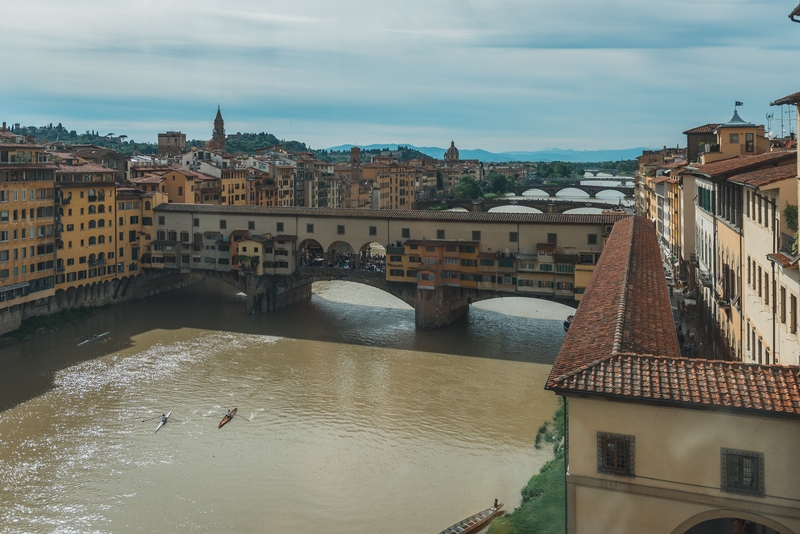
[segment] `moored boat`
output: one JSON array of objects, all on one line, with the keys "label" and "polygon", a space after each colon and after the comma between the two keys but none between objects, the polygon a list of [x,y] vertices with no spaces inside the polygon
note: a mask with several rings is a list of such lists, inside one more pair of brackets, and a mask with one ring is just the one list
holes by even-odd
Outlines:
[{"label": "moored boat", "polygon": [[155,432],[159,432],[158,431],[161,427],[165,425],[171,415],[172,411],[169,411],[166,415],[163,421],[160,421],[158,425],[155,429]]},{"label": "moored boat", "polygon": [[238,408],[234,408],[231,412],[230,417],[226,414],[220,422],[218,426],[218,428],[220,428],[230,421],[236,413],[236,412]]},{"label": "moored boat", "polygon": [[495,505],[458,522],[438,534],[466,534],[477,531],[488,524],[491,520],[505,513],[501,509],[504,503],[498,503],[495,500]]}]

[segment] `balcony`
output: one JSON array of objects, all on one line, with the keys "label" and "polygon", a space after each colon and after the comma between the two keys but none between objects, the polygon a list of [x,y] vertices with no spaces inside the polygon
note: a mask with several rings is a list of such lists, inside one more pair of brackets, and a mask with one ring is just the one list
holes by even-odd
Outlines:
[{"label": "balcony", "polygon": [[798,252],[795,248],[796,244],[796,240],[795,236],[781,232],[781,247],[780,251],[788,255],[792,256]]}]

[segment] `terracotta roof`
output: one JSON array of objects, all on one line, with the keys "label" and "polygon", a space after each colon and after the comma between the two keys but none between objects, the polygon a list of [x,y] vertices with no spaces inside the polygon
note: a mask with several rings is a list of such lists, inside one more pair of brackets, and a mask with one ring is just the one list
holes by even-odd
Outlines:
[{"label": "terracotta roof", "polygon": [[769,259],[778,263],[785,268],[798,268],[797,257],[791,257],[779,252],[780,253],[771,253],[766,255]]},{"label": "terracotta roof", "polygon": [[684,135],[693,134],[698,134],[711,133],[719,127],[721,123],[715,123],[713,124],[708,124],[701,126],[696,127],[683,132]]},{"label": "terracotta roof", "polygon": [[141,177],[135,178],[131,178],[129,181],[136,184],[156,184],[161,182],[165,180],[162,175],[152,174],[148,174]]},{"label": "terracotta roof", "polygon": [[690,408],[726,410],[800,416],[800,369],[796,366],[764,365],[680,358],[655,230],[652,223],[641,217],[625,219],[616,224],[574,317],[545,387],[560,394],[596,395],[613,399]]},{"label": "terracotta roof", "polygon": [[778,167],[773,167],[731,176],[728,181],[754,187],[759,187],[784,180],[797,178],[797,168],[793,165],[783,165]]},{"label": "terracotta roof", "polygon": [[86,163],[81,165],[60,165],[58,171],[57,169],[56,174],[94,173],[113,173],[116,171],[95,163]]},{"label": "terracotta roof", "polygon": [[757,155],[742,157],[739,156],[713,162],[704,165],[690,166],[685,168],[684,173],[699,173],[708,175],[714,178],[721,178],[734,173],[748,172],[759,167],[765,167],[769,165],[776,165],[789,164],[796,161],[796,151],[781,151],[779,152],[769,152]]},{"label": "terracotta roof", "polygon": [[790,104],[796,104],[800,103],[800,92],[797,92],[782,98],[770,103],[771,106]]},{"label": "terracotta roof", "polygon": [[199,213],[263,215],[307,216],[373,219],[412,220],[470,221],[479,222],[560,224],[589,224],[610,225],[629,216],[622,214],[564,214],[518,213],[462,212],[428,210],[379,210],[287,207],[207,205],[170,203],[159,205],[156,210],[166,212],[186,212]]}]

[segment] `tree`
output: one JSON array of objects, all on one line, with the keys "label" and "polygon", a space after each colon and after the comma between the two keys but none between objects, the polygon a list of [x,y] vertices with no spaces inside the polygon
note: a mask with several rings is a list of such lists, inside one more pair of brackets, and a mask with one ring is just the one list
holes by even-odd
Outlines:
[{"label": "tree", "polygon": [[479,184],[473,177],[465,175],[461,177],[457,185],[453,189],[453,195],[459,199],[473,199],[473,200],[481,198],[482,192]]},{"label": "tree", "polygon": [[490,171],[487,177],[492,192],[501,195],[507,192],[509,184],[507,178],[502,174],[498,173],[494,171]]}]

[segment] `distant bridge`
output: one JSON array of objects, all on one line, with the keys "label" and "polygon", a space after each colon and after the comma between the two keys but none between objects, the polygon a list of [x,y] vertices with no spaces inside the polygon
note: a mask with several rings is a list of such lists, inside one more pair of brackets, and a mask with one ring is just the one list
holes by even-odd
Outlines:
[{"label": "distant bridge", "polygon": [[416,209],[425,210],[445,204],[448,206],[464,208],[468,211],[486,212],[495,207],[515,205],[531,207],[537,209],[543,213],[560,214],[572,209],[587,207],[592,207],[607,210],[612,210],[620,206],[615,202],[589,202],[577,200],[562,200],[544,197],[524,197],[506,198],[500,197],[490,200],[450,199],[444,202],[434,200],[426,201],[418,201],[415,205]]},{"label": "distant bridge", "polygon": [[508,192],[512,192],[519,197],[525,192],[532,189],[542,190],[552,197],[554,197],[560,192],[566,189],[576,189],[588,194],[590,198],[596,198],[598,193],[609,191],[613,191],[621,193],[627,198],[633,198],[634,188],[630,187],[614,186],[598,186],[582,185],[578,183],[567,183],[555,185],[536,185],[510,188]]}]

